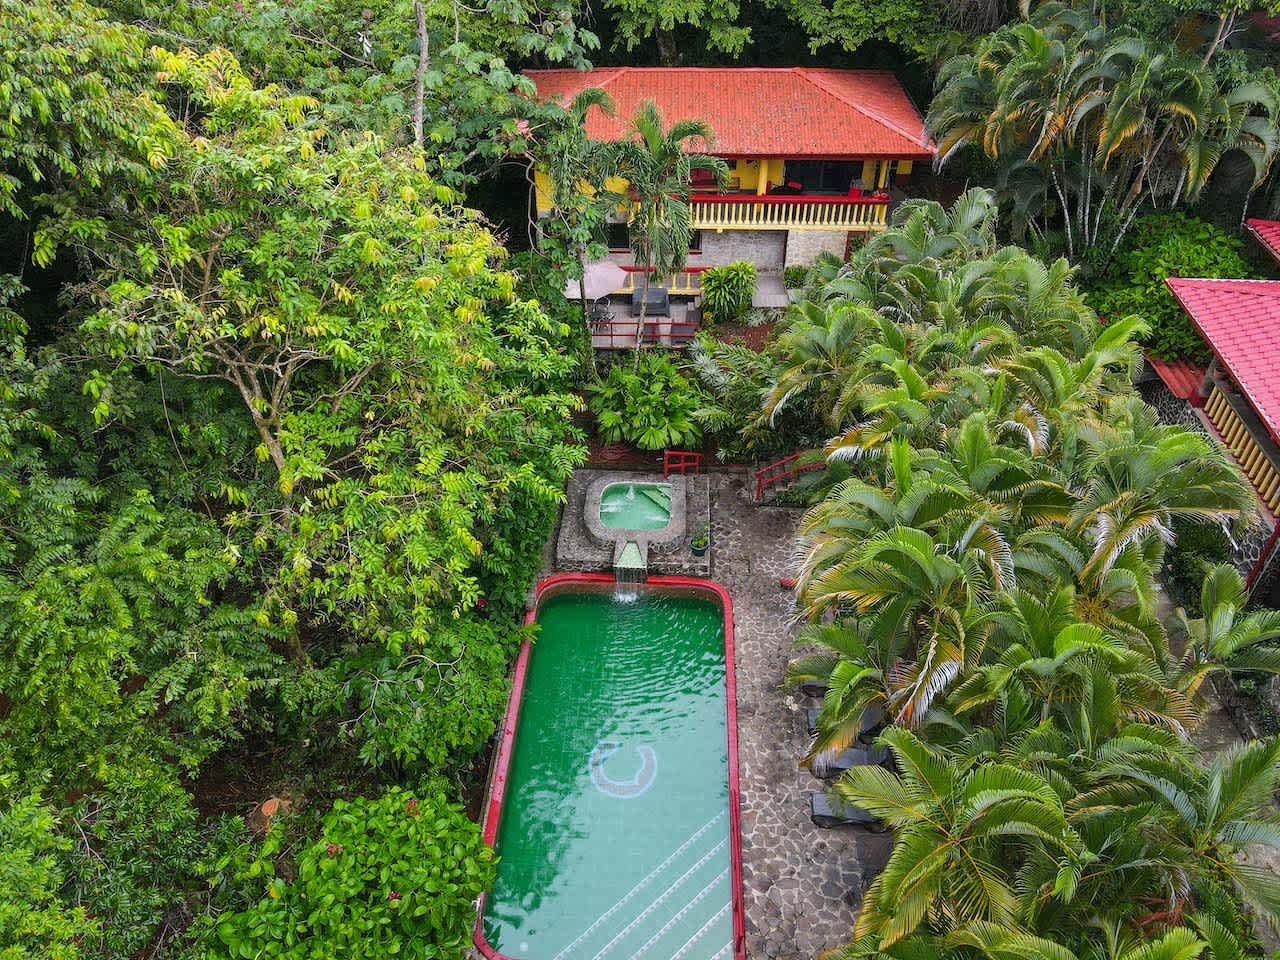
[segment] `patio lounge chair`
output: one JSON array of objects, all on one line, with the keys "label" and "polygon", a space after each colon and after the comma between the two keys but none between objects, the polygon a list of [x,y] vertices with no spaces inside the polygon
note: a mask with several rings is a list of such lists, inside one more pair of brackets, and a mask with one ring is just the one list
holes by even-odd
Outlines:
[{"label": "patio lounge chair", "polygon": [[[869,743],[884,724],[885,718],[883,710],[877,707],[873,707],[864,711],[858,739]],[[807,733],[811,736],[817,735],[819,708],[808,708],[806,712]]]},{"label": "patio lounge chair", "polygon": [[885,766],[892,762],[892,755],[888,749],[874,747],[868,748],[860,747],[849,747],[833,757],[827,758],[820,755],[811,762],[810,769],[814,776],[820,779],[830,779],[856,766]]},{"label": "patio lounge chair", "polygon": [[873,832],[883,832],[886,828],[884,822],[861,809],[845,802],[836,797],[824,792],[810,794],[810,816],[813,823],[820,828],[831,828],[845,826],[861,826]]}]

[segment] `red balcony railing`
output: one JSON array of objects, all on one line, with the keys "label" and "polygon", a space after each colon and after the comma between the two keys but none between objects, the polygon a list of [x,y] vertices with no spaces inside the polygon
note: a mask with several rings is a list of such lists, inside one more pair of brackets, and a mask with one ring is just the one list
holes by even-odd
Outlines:
[{"label": "red balcony railing", "polygon": [[[682,347],[695,337],[699,329],[699,323],[695,321],[679,320],[668,317],[647,317],[644,322],[644,329],[641,345],[665,347]],[[636,338],[640,325],[638,318],[623,318],[611,320],[593,322],[591,326],[592,346],[596,349],[627,349],[636,347]]]}]

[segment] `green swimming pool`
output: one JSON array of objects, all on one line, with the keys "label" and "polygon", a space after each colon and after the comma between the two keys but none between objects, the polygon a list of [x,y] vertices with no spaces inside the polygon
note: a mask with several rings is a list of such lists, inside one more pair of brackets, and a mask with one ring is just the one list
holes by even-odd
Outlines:
[{"label": "green swimming pool", "polygon": [[543,598],[536,619],[541,628],[527,661],[517,727],[511,751],[495,847],[500,858],[497,882],[485,905],[481,926],[489,955],[534,960],[731,960],[734,956],[734,866],[727,727],[725,613],[710,594],[675,593],[645,589],[630,603],[601,591],[560,593]]},{"label": "green swimming pool", "polygon": [[670,523],[672,487],[669,483],[635,482],[624,481],[608,485],[601,494],[600,517],[602,524],[610,529],[651,530],[664,529]]}]

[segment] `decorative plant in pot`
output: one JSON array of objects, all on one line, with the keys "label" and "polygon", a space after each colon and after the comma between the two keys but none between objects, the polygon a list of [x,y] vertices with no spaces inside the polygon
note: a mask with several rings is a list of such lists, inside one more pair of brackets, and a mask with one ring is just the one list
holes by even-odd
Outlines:
[{"label": "decorative plant in pot", "polygon": [[691,551],[694,556],[703,556],[707,551],[709,547],[710,531],[709,523],[703,522],[695,528],[690,539],[690,547]]}]

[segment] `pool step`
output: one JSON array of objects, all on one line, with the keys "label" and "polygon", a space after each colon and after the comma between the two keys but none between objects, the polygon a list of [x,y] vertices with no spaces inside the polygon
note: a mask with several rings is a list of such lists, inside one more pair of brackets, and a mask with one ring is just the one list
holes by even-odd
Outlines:
[{"label": "pool step", "polygon": [[640,494],[644,496],[657,507],[669,513],[671,504],[671,495],[669,491],[661,488],[646,487],[639,490]]},{"label": "pool step", "polygon": [[721,813],[689,836],[561,950],[554,960],[722,960],[732,954],[732,893],[727,814]]}]

